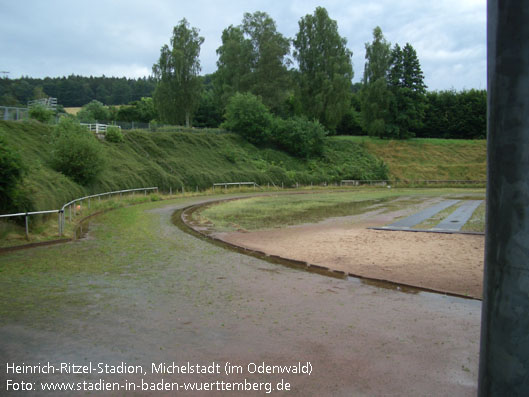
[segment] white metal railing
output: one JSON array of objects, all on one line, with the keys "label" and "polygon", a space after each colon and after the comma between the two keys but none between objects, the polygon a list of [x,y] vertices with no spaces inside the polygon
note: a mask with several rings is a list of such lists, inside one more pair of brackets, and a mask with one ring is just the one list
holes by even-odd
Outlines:
[{"label": "white metal railing", "polygon": [[483,180],[414,180],[408,181],[386,180],[340,180],[340,186],[351,185],[349,186],[370,185],[376,185],[380,186],[393,185],[395,186],[399,184],[402,185],[443,184],[486,184],[487,181]]},{"label": "white metal railing", "polygon": [[259,186],[257,183],[253,182],[224,182],[220,183],[214,183],[213,186],[213,191],[214,191],[216,186],[224,186],[224,187],[227,191],[228,186],[239,186],[239,188],[244,185],[252,185],[254,189]]},{"label": "white metal railing", "polygon": [[115,127],[121,129],[121,126],[117,125],[112,125],[96,123],[80,123],[80,124],[88,127],[88,128],[91,132],[95,132],[97,134],[106,132],[108,127]]},{"label": "white metal railing", "polygon": [[36,105],[40,105],[51,109],[56,109],[58,103],[57,98],[51,97],[47,97],[49,98],[45,98],[34,100],[28,101],[28,107],[32,107]]},{"label": "white metal railing", "polygon": [[19,216],[25,216],[25,226],[26,238],[29,238],[29,231],[28,216],[32,215],[43,214],[58,213],[58,226],[59,236],[63,236],[65,225],[65,216],[66,208],[69,208],[69,220],[72,221],[72,207],[75,203],[85,201],[83,200],[88,200],[88,208],[90,208],[90,200],[97,197],[99,201],[103,196],[111,196],[117,194],[121,197],[123,193],[134,193],[138,191],[143,191],[146,196],[147,191],[158,191],[158,187],[150,187],[148,188],[140,188],[121,190],[119,191],[107,192],[99,194],[91,195],[75,199],[63,205],[61,209],[55,210],[40,211],[24,212],[12,214],[6,214],[0,215],[0,218],[14,217]]},{"label": "white metal railing", "polygon": [[10,107],[4,106],[0,106],[0,113],[2,113],[2,119],[5,121],[15,120],[20,120],[28,117],[28,113],[29,109],[28,108]]}]

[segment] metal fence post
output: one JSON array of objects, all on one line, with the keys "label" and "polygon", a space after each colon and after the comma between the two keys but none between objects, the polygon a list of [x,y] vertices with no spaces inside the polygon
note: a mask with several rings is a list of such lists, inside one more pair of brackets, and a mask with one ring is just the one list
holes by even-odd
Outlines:
[{"label": "metal fence post", "polygon": [[28,219],[28,214],[26,211],[25,220],[25,225],[26,239],[29,240],[29,236]]}]

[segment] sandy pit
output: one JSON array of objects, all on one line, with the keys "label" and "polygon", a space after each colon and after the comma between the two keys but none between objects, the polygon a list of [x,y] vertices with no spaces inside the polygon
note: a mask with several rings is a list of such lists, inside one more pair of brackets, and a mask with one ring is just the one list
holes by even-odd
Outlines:
[{"label": "sandy pit", "polygon": [[231,243],[286,258],[300,260],[363,277],[390,281],[428,289],[481,299],[482,291],[484,244],[484,236],[480,235],[370,230],[369,226],[381,226],[403,212],[382,215],[375,212],[361,217],[348,217],[329,219],[323,222],[269,230],[246,232],[215,233],[216,237]]}]

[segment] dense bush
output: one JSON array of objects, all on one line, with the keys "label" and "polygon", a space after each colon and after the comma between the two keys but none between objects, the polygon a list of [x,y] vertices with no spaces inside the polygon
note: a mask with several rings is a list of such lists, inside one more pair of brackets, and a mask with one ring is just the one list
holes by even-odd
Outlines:
[{"label": "dense bush", "polygon": [[471,90],[459,92],[452,91],[427,92],[427,102],[423,127],[415,133],[417,137],[447,138],[458,139],[481,139],[486,137],[487,94],[485,90]]},{"label": "dense bush", "polygon": [[31,107],[29,111],[29,118],[34,119],[43,123],[47,123],[51,121],[55,114],[56,113],[52,110],[42,105],[36,105],[32,107]]},{"label": "dense bush", "polygon": [[153,102],[152,98],[141,98],[141,100],[132,102],[128,105],[120,106],[116,113],[115,118],[116,120],[130,122],[137,122],[148,123],[156,118],[156,113]]},{"label": "dense bush", "polygon": [[244,94],[236,93],[229,101],[225,113],[226,120],[221,127],[236,133],[255,145],[275,145],[296,156],[306,158],[319,155],[323,152],[324,138],[327,133],[324,127],[318,122],[313,122],[303,117],[296,117],[288,119],[283,119],[273,116],[259,98],[249,93]]},{"label": "dense bush", "polygon": [[272,124],[272,117],[267,107],[261,101],[258,97],[250,93],[241,94],[237,92],[229,101],[226,108],[225,117],[226,121],[220,127],[238,134],[242,136],[250,142],[257,145],[261,145],[270,142],[270,132]]},{"label": "dense bush", "polygon": [[113,126],[109,126],[106,131],[105,134],[105,140],[109,142],[115,143],[119,143],[124,141],[124,137],[122,132],[120,128]]},{"label": "dense bush", "polygon": [[100,145],[95,136],[88,130],[71,119],[63,118],[55,128],[55,140],[53,144],[53,158],[52,165],[54,169],[62,173],[82,185],[86,185],[94,181],[104,167],[104,159],[102,154]]},{"label": "dense bush", "polygon": [[361,113],[352,107],[349,111],[344,114],[341,121],[336,128],[336,135],[354,135],[358,136],[367,134],[362,130],[362,122]]},{"label": "dense bush", "polygon": [[0,135],[0,211],[4,212],[15,208],[18,194],[17,186],[24,176],[25,170],[20,156],[11,148],[7,145],[4,139]]},{"label": "dense bush", "polygon": [[92,101],[82,107],[82,108],[77,114],[77,118],[82,122],[93,123],[97,121],[109,120],[111,117],[108,108],[106,107],[100,102],[96,100],[92,100]]},{"label": "dense bush", "polygon": [[321,155],[324,144],[324,139],[327,133],[324,127],[318,121],[310,121],[304,117],[297,117],[284,120],[278,118],[274,119],[274,125],[272,131],[272,139],[282,148],[286,151],[298,157],[311,157]]}]

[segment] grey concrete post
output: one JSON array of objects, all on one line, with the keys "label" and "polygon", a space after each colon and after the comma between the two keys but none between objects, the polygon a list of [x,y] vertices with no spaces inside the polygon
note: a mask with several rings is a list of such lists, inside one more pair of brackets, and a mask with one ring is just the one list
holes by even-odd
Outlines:
[{"label": "grey concrete post", "polygon": [[510,0],[488,0],[488,156],[487,217],[485,251],[484,293],[482,320],[478,396],[529,396],[529,78],[529,3]]}]

